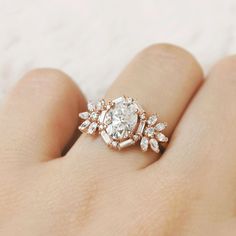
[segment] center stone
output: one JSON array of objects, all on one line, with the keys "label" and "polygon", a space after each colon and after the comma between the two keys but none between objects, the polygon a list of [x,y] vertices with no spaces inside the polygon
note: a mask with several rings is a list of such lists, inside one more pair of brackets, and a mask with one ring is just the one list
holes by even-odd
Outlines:
[{"label": "center stone", "polygon": [[137,124],[138,120],[137,108],[134,102],[128,102],[125,98],[123,99],[122,99],[114,105],[111,109],[107,111],[104,122],[107,126],[106,131],[112,138],[119,141],[128,138],[131,131],[131,134],[134,130]]}]

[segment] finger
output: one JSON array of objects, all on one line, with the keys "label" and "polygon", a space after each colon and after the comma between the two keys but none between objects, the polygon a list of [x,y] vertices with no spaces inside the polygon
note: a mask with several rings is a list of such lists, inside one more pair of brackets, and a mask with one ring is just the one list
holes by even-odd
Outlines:
[{"label": "finger", "polygon": [[[236,148],[235,144],[236,140],[236,126],[234,125],[236,118],[236,59],[236,55],[223,60],[217,64],[209,75],[207,80],[204,84],[187,110],[174,135],[172,147],[162,161],[162,165],[167,167],[178,176],[178,173],[196,175],[200,173],[210,174],[215,176],[214,182],[219,184],[229,182],[235,174],[235,170],[236,166],[235,157]],[[172,156],[178,153],[178,160]],[[213,186],[218,188],[221,186],[215,185]],[[198,176],[202,178],[204,176]]]},{"label": "finger", "polygon": [[85,105],[85,100],[78,88],[67,75],[57,70],[51,69],[38,69],[32,71],[25,75],[23,79],[19,81],[8,97],[0,113],[0,146],[1,154],[0,158],[6,161],[22,162],[41,161],[59,157],[64,148],[72,138],[78,122],[77,115],[79,111],[84,109]]},{"label": "finger", "polygon": [[[194,58],[189,53],[182,49],[175,46],[164,44],[152,46],[144,50],[130,63],[108,91],[106,97],[107,100],[126,95],[135,99],[144,107],[148,114],[157,113],[162,121],[167,121],[169,125],[167,131],[167,135],[171,135],[172,132],[192,96],[202,81],[202,72],[200,67]],[[129,160],[135,168],[147,165],[156,160],[157,155],[152,153],[142,153],[139,147],[136,147],[131,150],[116,152],[109,149],[102,143],[101,139],[96,139],[96,142],[88,136],[83,135],[77,144],[72,150],[75,156],[80,147],[91,155],[95,155],[100,161],[103,157],[106,162],[109,154],[109,162],[113,160],[127,163]]]}]

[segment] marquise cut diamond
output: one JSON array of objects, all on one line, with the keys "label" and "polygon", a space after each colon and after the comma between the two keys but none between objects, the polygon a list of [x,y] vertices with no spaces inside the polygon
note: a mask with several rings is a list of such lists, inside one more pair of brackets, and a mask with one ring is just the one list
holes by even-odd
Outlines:
[{"label": "marquise cut diamond", "polygon": [[152,114],[154,115],[151,115],[147,121],[148,125],[153,125],[157,122],[158,118],[156,114]]},{"label": "marquise cut diamond", "polygon": [[85,120],[89,118],[90,115],[89,112],[83,112],[79,114],[79,116],[80,118]]},{"label": "marquise cut diamond", "polygon": [[143,151],[147,151],[149,142],[148,138],[144,136],[145,137],[142,137],[140,144],[140,146]]},{"label": "marquise cut diamond", "polygon": [[152,138],[151,140],[150,138],[150,146],[153,151],[157,153],[159,153],[160,150],[159,149],[158,141],[156,139]]},{"label": "marquise cut diamond", "polygon": [[155,127],[156,130],[159,131],[159,132],[164,130],[167,126],[167,124],[165,123],[158,123]]},{"label": "marquise cut diamond", "polygon": [[96,132],[97,127],[97,123],[96,122],[92,122],[94,123],[91,123],[88,129],[88,134],[94,134],[95,130]]},{"label": "marquise cut diamond", "polygon": [[80,130],[82,131],[86,129],[90,124],[91,122],[89,120],[85,120],[79,127]]},{"label": "marquise cut diamond", "polygon": [[160,142],[167,142],[168,140],[168,139],[164,134],[160,133],[159,132],[156,136],[157,140]]}]

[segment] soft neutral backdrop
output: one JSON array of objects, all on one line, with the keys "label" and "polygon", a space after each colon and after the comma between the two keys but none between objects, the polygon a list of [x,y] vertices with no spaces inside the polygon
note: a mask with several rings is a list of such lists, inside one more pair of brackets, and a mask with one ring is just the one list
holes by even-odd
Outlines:
[{"label": "soft neutral backdrop", "polygon": [[0,100],[12,84],[20,78],[26,71],[36,67],[56,67],[68,73],[80,86],[89,99],[93,99],[102,96],[105,91],[128,61],[141,49],[156,42],[169,42],[185,47],[194,54],[203,66],[206,73],[215,61],[228,54],[236,53],[236,0],[230,0],[116,0],[54,0],[0,0]]}]

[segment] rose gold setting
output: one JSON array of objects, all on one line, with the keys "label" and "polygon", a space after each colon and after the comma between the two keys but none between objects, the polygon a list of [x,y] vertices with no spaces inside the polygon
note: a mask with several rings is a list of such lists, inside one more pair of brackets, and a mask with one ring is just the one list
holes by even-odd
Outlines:
[{"label": "rose gold setting", "polygon": [[146,152],[149,148],[156,153],[160,152],[159,144],[168,142],[168,138],[162,132],[167,126],[167,122],[159,122],[159,117],[155,114],[148,116],[141,106],[132,98],[123,96],[106,103],[104,99],[100,100],[97,102],[89,102],[87,106],[87,111],[80,113],[79,117],[84,120],[78,128],[81,132],[93,135],[99,133],[106,144],[113,149],[120,150],[133,145],[138,142],[142,151]]}]

